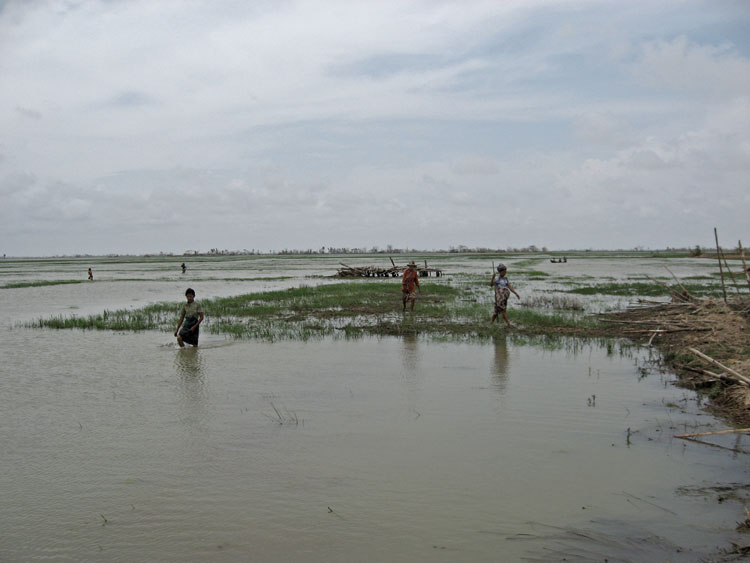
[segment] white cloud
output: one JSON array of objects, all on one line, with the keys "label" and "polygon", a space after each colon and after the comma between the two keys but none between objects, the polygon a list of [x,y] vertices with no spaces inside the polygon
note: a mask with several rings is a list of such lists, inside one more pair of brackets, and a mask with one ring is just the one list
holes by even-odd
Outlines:
[{"label": "white cloud", "polygon": [[[0,191],[5,196],[0,233],[7,244],[34,254],[79,251],[81,228],[96,232],[100,251],[182,250],[185,218],[199,216],[200,238],[187,247],[264,248],[393,244],[431,248],[455,245],[641,246],[690,244],[715,222],[737,231],[747,228],[736,207],[747,202],[747,173],[750,166],[750,61],[731,39],[739,15],[732,4],[553,2],[345,1],[234,2],[93,1],[7,3],[0,13]],[[159,247],[120,247],[135,224],[142,243]]]},{"label": "white cloud", "polygon": [[465,155],[457,159],[454,163],[452,169],[455,174],[460,175],[496,175],[499,170],[497,163],[494,159],[477,156],[471,156]]},{"label": "white cloud", "polygon": [[66,219],[79,220],[89,216],[92,205],[92,202],[79,198],[73,198],[62,203],[61,208],[62,216]]},{"label": "white cloud", "polygon": [[574,121],[575,131],[579,139],[588,144],[598,146],[605,146],[617,148],[623,148],[633,142],[634,133],[631,127],[625,120],[612,115],[608,115],[595,111],[591,111],[578,116]]},{"label": "white cloud", "polygon": [[663,40],[646,43],[642,48],[642,55],[633,68],[634,75],[648,85],[658,88],[666,88],[692,94],[705,93],[721,98],[732,98],[738,95],[748,95],[750,91],[750,60],[738,54],[735,47],[726,43],[706,45],[692,44],[685,35],[670,41]]}]

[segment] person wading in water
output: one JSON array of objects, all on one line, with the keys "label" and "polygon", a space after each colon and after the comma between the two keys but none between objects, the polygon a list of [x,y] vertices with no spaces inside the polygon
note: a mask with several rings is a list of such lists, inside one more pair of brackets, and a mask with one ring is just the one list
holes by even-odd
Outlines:
[{"label": "person wading in water", "polygon": [[187,302],[182,304],[180,311],[180,317],[174,334],[180,347],[184,347],[186,343],[196,347],[198,346],[199,332],[199,324],[204,320],[204,315],[201,304],[195,300],[195,291],[189,287],[185,293]]}]

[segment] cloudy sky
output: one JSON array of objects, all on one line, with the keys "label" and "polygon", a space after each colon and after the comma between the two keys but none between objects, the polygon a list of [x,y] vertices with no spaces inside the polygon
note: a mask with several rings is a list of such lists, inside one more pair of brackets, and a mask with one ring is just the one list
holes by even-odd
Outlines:
[{"label": "cloudy sky", "polygon": [[535,245],[557,250],[712,245],[715,226],[726,245],[750,244],[750,7],[745,0],[584,1],[520,0],[213,0],[0,0],[0,252],[12,256],[118,253],[181,252],[187,250],[317,248],[328,246],[437,249],[460,245],[499,248]]}]

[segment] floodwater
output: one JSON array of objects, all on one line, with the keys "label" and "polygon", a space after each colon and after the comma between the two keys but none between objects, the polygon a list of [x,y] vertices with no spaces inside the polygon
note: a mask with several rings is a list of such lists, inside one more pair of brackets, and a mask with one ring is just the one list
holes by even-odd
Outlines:
[{"label": "floodwater", "polygon": [[[366,338],[273,343],[231,340],[205,333],[198,349],[177,349],[170,334],[37,330],[18,327],[19,322],[53,314],[79,314],[182,297],[185,278],[167,273],[133,275],[134,265],[95,264],[95,283],[0,290],[0,309],[7,313],[0,341],[0,491],[0,561],[314,561],[603,561],[697,561],[742,540],[735,528],[744,515],[741,498],[750,473],[747,455],[732,450],[750,450],[748,437],[723,435],[708,439],[719,448],[673,438],[676,433],[725,428],[700,409],[693,393],[673,387],[671,375],[654,369],[648,352],[613,342],[593,343],[565,339],[555,345],[526,342],[502,332],[490,343],[438,342],[415,338]],[[205,273],[188,281],[204,297],[282,286],[290,280],[234,282]],[[295,286],[317,266],[295,262],[268,266],[268,278],[295,271]],[[28,276],[14,270],[14,279],[45,279],[31,264]],[[239,278],[257,278],[256,272],[240,272]],[[106,269],[121,268],[107,282]]]}]

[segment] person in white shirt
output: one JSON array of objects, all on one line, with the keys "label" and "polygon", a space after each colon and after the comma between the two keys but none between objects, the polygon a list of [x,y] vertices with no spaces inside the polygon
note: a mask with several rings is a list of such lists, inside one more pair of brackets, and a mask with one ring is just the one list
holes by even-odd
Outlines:
[{"label": "person in white shirt", "polygon": [[508,327],[512,327],[506,313],[508,299],[511,292],[520,300],[520,297],[506,277],[507,269],[505,265],[499,264],[497,267],[497,273],[493,275],[490,286],[494,287],[495,295],[494,311],[490,323],[494,323],[498,315],[502,315]]}]

